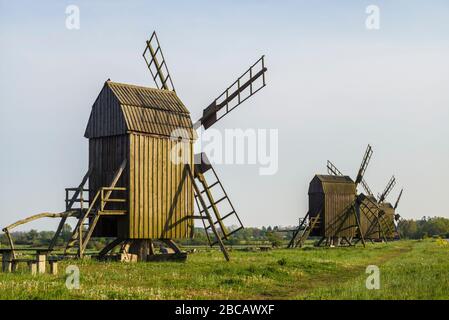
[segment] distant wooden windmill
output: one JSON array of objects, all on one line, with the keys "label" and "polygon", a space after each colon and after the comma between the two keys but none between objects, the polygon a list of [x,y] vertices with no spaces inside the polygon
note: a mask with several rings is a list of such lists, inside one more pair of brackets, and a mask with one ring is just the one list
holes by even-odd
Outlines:
[{"label": "distant wooden windmill", "polygon": [[306,239],[310,236],[320,236],[319,246],[325,239],[328,245],[338,245],[342,240],[351,245],[351,239],[359,235],[365,246],[364,233],[360,223],[360,212],[361,208],[366,206],[366,196],[362,194],[357,194],[357,188],[358,184],[362,183],[364,175],[372,155],[372,147],[368,145],[356,177],[355,181],[348,176],[344,175],[328,160],[328,175],[316,175],[310,183],[309,190],[309,210],[295,232],[288,246],[290,248],[303,245]]},{"label": "distant wooden windmill", "polygon": [[[154,243],[165,246],[167,251],[173,251],[176,257],[185,257],[173,240],[193,237],[194,220],[201,219],[211,245],[218,244],[227,260],[229,256],[223,241],[243,227],[237,213],[216,173],[204,154],[193,155],[193,145],[197,137],[195,130],[201,126],[207,129],[265,86],[265,64],[263,56],[205,108],[201,118],[193,124],[188,110],[177,95],[157,36],[154,31],[151,38],[147,41],[143,56],[157,88],[151,88],[106,81],[92,108],[85,135],[89,140],[89,169],[77,188],[66,188],[66,210],[59,214],[36,215],[5,228],[12,248],[13,244],[9,231],[18,225],[43,217],[58,217],[62,218],[48,251],[53,250],[63,227],[69,217],[77,217],[77,223],[72,235],[65,248],[65,254],[69,254],[74,250],[77,257],[83,257],[88,243],[92,237],[108,237],[113,239],[99,254],[104,257],[119,245],[122,256],[144,260],[160,259],[155,254]],[[239,225],[230,231],[225,225],[225,220],[233,216]],[[205,172],[211,173],[215,181],[206,181]],[[219,207],[224,204],[229,208],[230,212],[222,212]],[[198,215],[194,213],[194,201],[199,209]]]},{"label": "distant wooden windmill", "polygon": [[387,185],[382,193],[378,195],[378,201],[380,209],[379,213],[379,217],[385,231],[385,237],[388,239],[394,239],[397,237],[397,233],[396,218],[395,211],[399,203],[400,199],[402,195],[402,189],[394,206],[389,202],[386,201],[387,196],[388,196],[396,184],[396,180],[394,176],[388,181]]}]

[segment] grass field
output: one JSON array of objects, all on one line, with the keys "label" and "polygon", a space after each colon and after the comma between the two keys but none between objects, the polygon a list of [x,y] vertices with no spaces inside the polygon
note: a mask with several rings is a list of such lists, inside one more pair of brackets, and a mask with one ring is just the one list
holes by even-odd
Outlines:
[{"label": "grass field", "polygon": [[[0,272],[0,299],[449,299],[449,243],[444,240],[425,240],[423,241],[399,241],[386,244],[370,244],[364,249],[360,246],[353,248],[309,248],[289,250],[283,249],[261,252],[231,251],[232,261],[225,263],[219,251],[202,252],[191,254],[186,262],[144,263],[129,264],[116,262],[76,261],[64,261],[59,265],[60,275],[54,276],[48,274],[35,276],[24,273],[6,274]],[[68,290],[65,285],[65,267],[71,264],[77,265],[80,270],[80,289]],[[380,269],[380,290],[366,290],[365,283],[367,275],[365,272],[368,265],[377,265]]]}]

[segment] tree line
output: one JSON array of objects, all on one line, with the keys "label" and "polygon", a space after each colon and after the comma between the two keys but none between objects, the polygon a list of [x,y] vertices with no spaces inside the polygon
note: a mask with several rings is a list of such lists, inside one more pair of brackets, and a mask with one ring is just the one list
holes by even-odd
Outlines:
[{"label": "tree line", "polygon": [[[229,245],[248,244],[269,244],[275,246],[279,246],[291,239],[292,235],[292,231],[295,227],[268,226],[259,228],[251,227],[245,228],[233,234],[225,243]],[[428,237],[438,237],[449,238],[449,219],[442,217],[424,217],[418,220],[408,219],[401,219],[398,224],[398,230],[402,238],[407,239],[420,239]],[[43,247],[48,246],[54,235],[54,231],[38,231],[33,229],[29,231],[21,231],[13,232],[12,236],[16,245],[26,245],[36,247]],[[194,228],[194,237],[191,239],[182,239],[178,241],[180,244],[189,245],[208,245],[208,240],[203,228]],[[66,224],[63,228],[57,244],[62,245],[70,239],[72,233],[72,229],[70,225]],[[100,248],[106,244],[111,239],[101,238],[94,238],[89,244],[89,248]],[[1,233],[0,238],[0,244],[3,246],[8,246],[8,241],[5,235]],[[232,230],[232,226],[228,229]]]},{"label": "tree line", "polygon": [[449,219],[442,217],[424,217],[418,220],[408,219],[401,219],[398,224],[398,230],[402,238],[413,239],[421,239],[427,237],[436,237],[449,238]]}]

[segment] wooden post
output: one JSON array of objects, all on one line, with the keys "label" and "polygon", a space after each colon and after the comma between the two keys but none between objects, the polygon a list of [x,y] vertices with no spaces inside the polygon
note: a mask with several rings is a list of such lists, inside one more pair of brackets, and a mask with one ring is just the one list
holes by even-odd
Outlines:
[{"label": "wooden post", "polygon": [[44,254],[38,253],[36,254],[37,272],[40,274],[44,274],[46,271],[46,255]]},{"label": "wooden post", "polygon": [[354,213],[357,225],[361,238],[362,243],[365,248],[366,246],[366,245],[362,228],[361,227],[359,218],[360,212],[360,208],[358,204],[356,203],[354,206]]},{"label": "wooden post", "polygon": [[50,264],[50,273],[53,275],[57,275],[58,273],[58,262],[54,260],[49,262]]},{"label": "wooden post", "polygon": [[2,272],[12,272],[12,253],[10,252],[3,252],[2,257]]},{"label": "wooden post", "polygon": [[32,275],[36,275],[37,271],[37,263],[34,261],[29,261],[28,264],[29,270]]},{"label": "wooden post", "polygon": [[150,255],[150,251],[154,250],[151,250],[152,244],[151,240],[133,240],[128,250],[128,254],[133,254],[137,256],[138,261],[147,261],[148,255]]}]

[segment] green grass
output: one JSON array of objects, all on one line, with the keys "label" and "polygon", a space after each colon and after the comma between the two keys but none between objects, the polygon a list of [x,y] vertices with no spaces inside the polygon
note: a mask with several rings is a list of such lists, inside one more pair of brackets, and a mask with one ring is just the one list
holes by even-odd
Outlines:
[{"label": "green grass", "polygon": [[[47,275],[32,276],[24,272],[10,274],[0,273],[0,299],[449,299],[449,244],[442,241],[427,240],[425,241],[399,241],[386,244],[369,244],[365,249],[360,246],[353,248],[328,248],[282,249],[265,252],[255,252],[231,251],[232,260],[226,263],[219,251],[200,252],[190,255],[186,263],[167,262],[163,263],[139,263],[131,264],[115,262],[79,261],[65,261],[59,264],[60,276]],[[80,290],[68,290],[65,285],[65,267],[73,263],[81,269]],[[381,290],[366,290],[365,285],[366,275],[365,270],[368,265],[378,265],[381,273]]]}]

